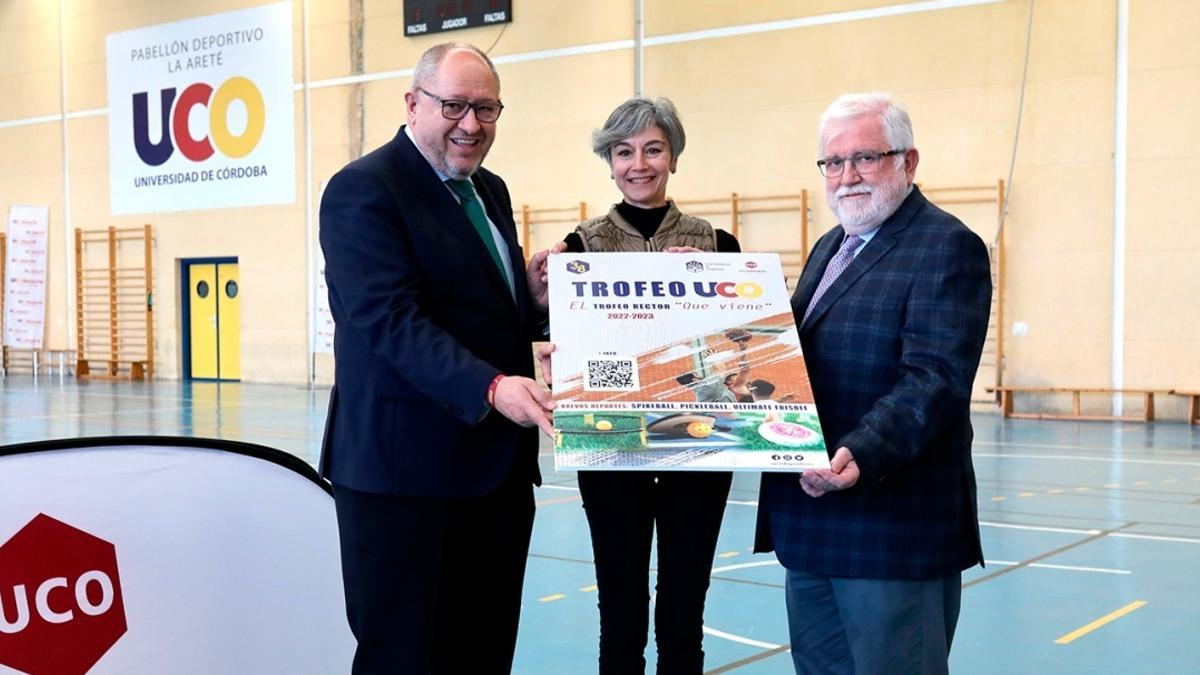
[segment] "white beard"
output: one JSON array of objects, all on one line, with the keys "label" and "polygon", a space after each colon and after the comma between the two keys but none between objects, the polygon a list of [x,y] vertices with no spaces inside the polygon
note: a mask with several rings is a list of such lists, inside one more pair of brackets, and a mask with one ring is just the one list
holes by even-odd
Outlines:
[{"label": "white beard", "polygon": [[[848,234],[860,234],[878,226],[897,210],[907,195],[908,187],[905,174],[897,169],[893,169],[894,173],[891,178],[874,186],[863,183],[853,186],[842,186],[834,190],[827,190],[827,197],[832,210]],[[870,194],[866,203],[844,203],[841,198],[852,194]]]}]

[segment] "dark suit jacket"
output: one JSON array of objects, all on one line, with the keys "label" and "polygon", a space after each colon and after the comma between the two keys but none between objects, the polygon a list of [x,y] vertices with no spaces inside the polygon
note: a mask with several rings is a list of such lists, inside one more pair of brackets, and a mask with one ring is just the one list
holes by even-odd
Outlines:
[{"label": "dark suit jacket", "polygon": [[391,142],[342,168],[327,184],[320,208],[320,242],[324,253],[331,312],[336,323],[335,346],[336,370],[319,469],[333,483],[360,491],[411,496],[456,497],[478,496],[492,491],[514,466],[537,482],[537,431],[520,428],[486,406],[486,388],[497,373],[532,376],[531,338],[540,316],[532,309],[507,189],[501,178],[481,168],[472,181],[507,243],[514,272],[516,300],[460,205],[402,129]]},{"label": "dark suit jacket", "polygon": [[[982,561],[971,450],[970,395],[985,339],[990,311],[991,281],[988,251],[982,240],[951,215],[934,206],[915,188],[828,290],[799,332],[829,453],[842,446],[850,448],[862,474],[857,486],[814,499],[803,493],[794,474],[767,474],[763,477],[755,550],[775,550],[786,568],[817,574],[866,578],[924,579],[948,576]],[[791,301],[798,325],[829,261],[839,247],[845,232],[839,226],[818,240]]]}]

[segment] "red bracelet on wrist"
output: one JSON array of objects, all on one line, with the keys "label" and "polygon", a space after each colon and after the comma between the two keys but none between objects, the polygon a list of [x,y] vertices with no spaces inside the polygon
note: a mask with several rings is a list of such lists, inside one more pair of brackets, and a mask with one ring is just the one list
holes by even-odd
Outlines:
[{"label": "red bracelet on wrist", "polygon": [[495,408],[495,393],[499,383],[506,376],[502,373],[498,373],[491,381],[487,389],[486,396],[486,401],[489,407]]}]

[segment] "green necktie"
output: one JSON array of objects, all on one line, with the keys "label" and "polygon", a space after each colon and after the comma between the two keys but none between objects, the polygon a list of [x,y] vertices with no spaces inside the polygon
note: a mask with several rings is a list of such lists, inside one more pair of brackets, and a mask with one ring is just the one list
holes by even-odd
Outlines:
[{"label": "green necktie", "polygon": [[510,287],[511,292],[511,285],[492,234],[492,229],[478,200],[471,181],[463,180],[447,179],[446,184],[458,198],[468,217],[500,271],[501,276]]}]

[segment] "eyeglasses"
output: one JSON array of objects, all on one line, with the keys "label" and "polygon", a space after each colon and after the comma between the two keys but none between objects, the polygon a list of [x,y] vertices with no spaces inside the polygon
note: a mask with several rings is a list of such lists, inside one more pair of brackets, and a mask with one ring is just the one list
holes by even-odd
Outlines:
[{"label": "eyeglasses", "polygon": [[477,122],[488,123],[496,122],[505,106],[499,102],[489,102],[471,103],[465,100],[451,99],[444,99],[418,86],[418,90],[440,103],[443,117],[450,120],[462,120],[470,110],[474,110]]},{"label": "eyeglasses", "polygon": [[904,149],[894,149],[883,152],[859,152],[848,158],[835,157],[829,157],[816,162],[823,176],[828,177],[836,177],[842,174],[847,163],[851,164],[857,173],[861,175],[874,173],[880,169],[880,162],[883,158],[904,153]]}]

